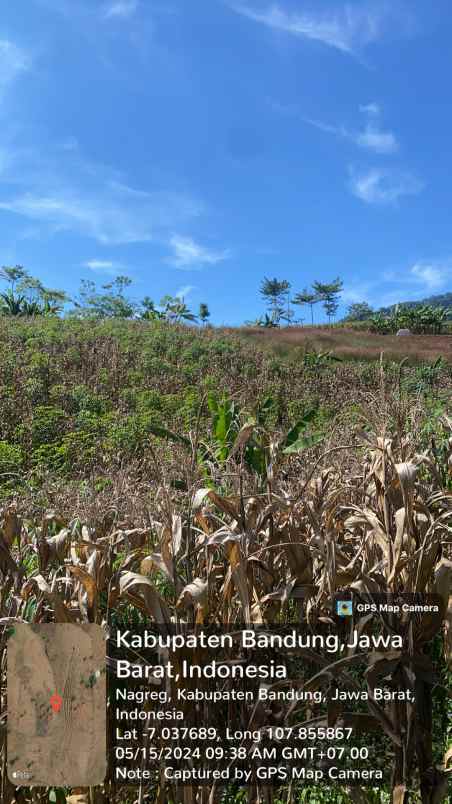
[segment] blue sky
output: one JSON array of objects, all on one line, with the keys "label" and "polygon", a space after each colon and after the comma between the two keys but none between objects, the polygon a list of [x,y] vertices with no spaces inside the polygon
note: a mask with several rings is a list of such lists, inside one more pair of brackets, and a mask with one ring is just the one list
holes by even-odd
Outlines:
[{"label": "blue sky", "polygon": [[327,281],[339,275],[344,281],[343,306],[363,299],[376,306],[452,290],[452,229],[450,219],[452,159],[451,130],[452,15],[447,0],[432,3],[388,1],[350,3],[294,0],[95,0],[18,0],[3,4],[0,25],[0,264],[22,264],[46,283],[76,293],[81,277],[105,283],[118,273],[130,275],[136,300],[148,294],[157,301],[166,293],[184,295],[192,307],[208,302],[214,323],[239,324],[263,312],[258,289],[263,276],[288,278],[296,292],[317,279]]}]

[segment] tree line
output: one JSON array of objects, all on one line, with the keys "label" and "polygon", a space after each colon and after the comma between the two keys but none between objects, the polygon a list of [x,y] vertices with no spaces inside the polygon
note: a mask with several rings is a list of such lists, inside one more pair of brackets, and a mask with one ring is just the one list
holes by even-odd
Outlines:
[{"label": "tree line", "polygon": [[[0,293],[0,315],[15,316],[52,316],[64,313],[69,316],[105,318],[117,318],[151,320],[164,320],[177,323],[184,322],[207,324],[211,314],[207,304],[201,303],[196,314],[189,308],[184,298],[167,294],[157,303],[147,295],[139,303],[131,299],[127,292],[133,281],[128,276],[120,275],[99,287],[93,280],[82,279],[77,297],[70,297],[65,291],[46,287],[39,279],[30,275],[22,265],[4,266],[0,269],[0,277],[7,285],[6,290]],[[267,311],[264,317],[249,323],[260,326],[281,326],[281,323],[302,323],[304,319],[299,318],[295,321],[294,305],[310,307],[311,323],[314,323],[314,306],[321,302],[330,323],[334,319],[338,308],[338,299],[343,286],[342,281],[338,278],[329,283],[314,282],[310,291],[306,288],[301,292],[291,295],[291,283],[285,280],[263,278],[259,293],[267,304]]]},{"label": "tree line", "polygon": [[184,321],[200,323],[206,325],[210,317],[210,312],[207,304],[201,302],[197,314],[191,311],[182,297],[165,295],[158,305],[148,296],[138,303],[129,298],[126,291],[133,282],[129,277],[121,275],[98,288],[95,282],[82,279],[78,296],[72,299],[65,291],[45,287],[41,281],[28,273],[22,265],[15,266],[3,266],[0,270],[0,277],[7,285],[6,291],[0,293],[0,315],[24,317],[29,316],[53,316],[61,314],[69,303],[74,305],[66,311],[67,315],[85,318],[136,318],[146,320],[164,320],[176,323]]},{"label": "tree line", "polygon": [[274,327],[279,327],[283,321],[288,325],[292,323],[303,323],[303,318],[295,319],[295,312],[292,305],[310,307],[311,324],[314,325],[314,307],[321,302],[330,324],[334,320],[339,306],[339,299],[343,286],[342,280],[338,277],[329,283],[317,281],[313,283],[310,289],[306,288],[299,292],[292,295],[291,283],[287,280],[283,280],[264,278],[260,288],[260,294],[267,306],[267,313],[253,322],[247,322],[255,326]]},{"label": "tree line", "polygon": [[[6,290],[0,293],[0,316],[53,316],[62,314],[84,318],[117,318],[150,320],[162,320],[175,323],[187,322],[207,325],[211,314],[207,304],[201,303],[196,313],[191,310],[183,297],[166,295],[157,303],[147,295],[139,303],[131,299],[127,292],[133,280],[123,274],[98,287],[93,280],[82,280],[77,297],[71,297],[63,290],[45,287],[39,279],[30,275],[22,265],[4,266],[0,269],[0,279],[6,283]],[[306,309],[310,323],[314,326],[314,312],[316,305],[321,304],[330,324],[335,320],[343,287],[343,281],[338,277],[330,282],[315,281],[310,288],[305,288],[300,292],[293,293],[289,280],[265,277],[260,286],[259,293],[266,306],[266,314],[253,321],[244,322],[249,326],[272,327],[304,323],[305,317],[296,318],[295,307]],[[423,303],[395,305],[391,308],[376,311],[366,302],[355,302],[349,306],[342,323],[366,322],[372,331],[383,334],[395,332],[399,329],[408,328],[414,333],[427,334],[439,334],[443,329],[444,322],[451,318],[452,310],[441,306]]]}]

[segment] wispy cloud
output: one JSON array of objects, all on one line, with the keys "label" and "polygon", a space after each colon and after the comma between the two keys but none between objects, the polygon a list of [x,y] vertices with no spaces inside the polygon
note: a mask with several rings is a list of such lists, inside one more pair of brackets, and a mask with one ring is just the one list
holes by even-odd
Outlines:
[{"label": "wispy cloud", "polygon": [[203,265],[214,265],[226,260],[229,256],[228,250],[216,251],[212,250],[201,245],[191,238],[177,235],[173,235],[170,240],[170,245],[174,253],[167,259],[171,264],[180,269],[187,269],[199,267]]},{"label": "wispy cloud", "polygon": [[174,226],[176,220],[180,223],[198,213],[197,206],[191,200],[170,192],[158,192],[150,193],[138,191],[124,185],[120,185],[110,182],[94,191],[82,188],[62,187],[52,192],[46,192],[40,188],[0,201],[0,210],[11,212],[48,225],[55,231],[74,231],[82,235],[93,238],[104,245],[116,245],[124,243],[144,242],[158,239],[164,229]]},{"label": "wispy cloud", "polygon": [[370,116],[374,117],[378,117],[381,111],[380,106],[374,102],[369,103],[360,106],[360,111]]},{"label": "wispy cloud", "polygon": [[345,286],[341,294],[341,299],[344,304],[350,304],[365,301],[370,302],[372,298],[372,293],[375,285],[371,282],[362,282],[357,278],[353,283]]},{"label": "wispy cloud", "polygon": [[176,297],[177,298],[182,299],[186,299],[191,293],[195,288],[196,287],[191,285],[187,285],[179,288],[175,295]]},{"label": "wispy cloud", "polygon": [[366,45],[379,39],[382,33],[384,19],[387,14],[387,4],[375,5],[368,5],[364,3],[353,6],[347,4],[338,10],[332,10],[321,13],[315,12],[292,13],[275,4],[264,10],[259,10],[249,5],[237,3],[231,3],[231,8],[236,12],[254,21],[265,25],[275,30],[285,32],[294,36],[317,41],[346,53],[353,53]]},{"label": "wispy cloud", "polygon": [[369,124],[363,132],[356,134],[354,141],[360,146],[381,154],[390,154],[396,152],[399,148],[397,140],[395,136],[392,132],[379,130]]},{"label": "wispy cloud", "polygon": [[119,18],[123,19],[128,18],[134,15],[138,9],[138,0],[116,0],[110,3],[104,8],[103,13],[104,19],[110,19]]},{"label": "wispy cloud", "polygon": [[110,275],[114,276],[118,275],[119,272],[123,270],[122,264],[118,262],[109,260],[92,259],[86,261],[82,263],[83,267],[89,268],[92,271]]},{"label": "wispy cloud", "polygon": [[372,103],[360,107],[360,111],[364,113],[367,118],[366,123],[363,129],[354,131],[342,125],[340,126],[331,125],[314,119],[304,118],[306,122],[324,132],[335,135],[352,142],[356,145],[379,154],[392,154],[399,150],[399,144],[395,135],[393,132],[383,130],[380,125],[380,109],[377,104]]},{"label": "wispy cloud", "polygon": [[7,39],[0,39],[0,99],[7,87],[22,73],[30,69],[31,65],[31,57],[24,49],[19,47],[13,42]]},{"label": "wispy cloud", "polygon": [[442,288],[452,280],[452,269],[451,260],[439,262],[418,262],[412,266],[410,273],[415,280],[422,283],[430,291],[438,290]]},{"label": "wispy cloud", "polygon": [[387,205],[396,204],[402,196],[419,194],[422,190],[424,185],[417,177],[410,173],[396,170],[376,168],[375,167],[363,171],[350,168],[350,174],[349,187],[353,195],[368,204]]},{"label": "wispy cloud", "polygon": [[357,277],[346,285],[341,295],[342,302],[346,304],[363,301],[367,301],[376,309],[389,306],[401,302],[421,299],[449,289],[452,278],[452,261],[450,257],[420,260],[410,265],[400,265],[395,269],[378,271],[378,277],[367,281],[363,281]]},{"label": "wispy cloud", "polygon": [[203,204],[188,194],[162,189],[143,190],[132,187],[121,173],[111,168],[84,158],[79,149],[63,150],[58,146],[46,153],[33,148],[10,150],[3,168],[0,190],[0,211],[12,213],[37,223],[49,234],[68,231],[96,240],[103,245],[153,241],[167,243],[172,235],[203,212]]}]

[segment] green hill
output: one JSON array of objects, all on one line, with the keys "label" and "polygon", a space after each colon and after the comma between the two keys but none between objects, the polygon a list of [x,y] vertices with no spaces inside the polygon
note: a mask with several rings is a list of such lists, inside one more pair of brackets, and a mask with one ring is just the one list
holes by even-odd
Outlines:
[{"label": "green hill", "polygon": [[[430,305],[434,307],[441,307],[452,310],[452,292],[448,292],[446,293],[433,295],[417,301],[400,302],[399,305],[409,308],[414,308],[426,305]],[[378,312],[385,314],[389,314],[394,310],[397,305],[392,305],[392,306],[380,308]]]}]

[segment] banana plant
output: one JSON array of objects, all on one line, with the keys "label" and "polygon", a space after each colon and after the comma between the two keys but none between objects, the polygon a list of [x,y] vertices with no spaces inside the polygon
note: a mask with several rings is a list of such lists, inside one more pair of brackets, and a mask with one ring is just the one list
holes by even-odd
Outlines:
[{"label": "banana plant", "polygon": [[318,352],[314,351],[305,351],[303,358],[303,362],[306,368],[317,370],[324,367],[329,364],[335,362],[342,362],[342,360],[339,356],[335,355],[330,351]]},{"label": "banana plant", "polygon": [[17,295],[10,289],[0,294],[0,310],[3,315],[12,316],[19,316],[23,315],[23,305],[25,301],[25,297],[22,295]]},{"label": "banana plant", "polygon": [[317,407],[310,408],[281,438],[270,432],[266,424],[266,418],[275,403],[271,397],[267,397],[262,403],[258,404],[253,415],[245,418],[235,401],[225,398],[219,400],[215,394],[211,393],[208,398],[208,406],[212,416],[212,428],[210,441],[201,442],[198,457],[200,465],[204,467],[215,465],[219,466],[229,460],[241,458],[250,471],[256,474],[262,482],[266,481],[271,467],[285,456],[297,454],[317,444],[323,439],[323,434],[311,430],[318,412]]}]

